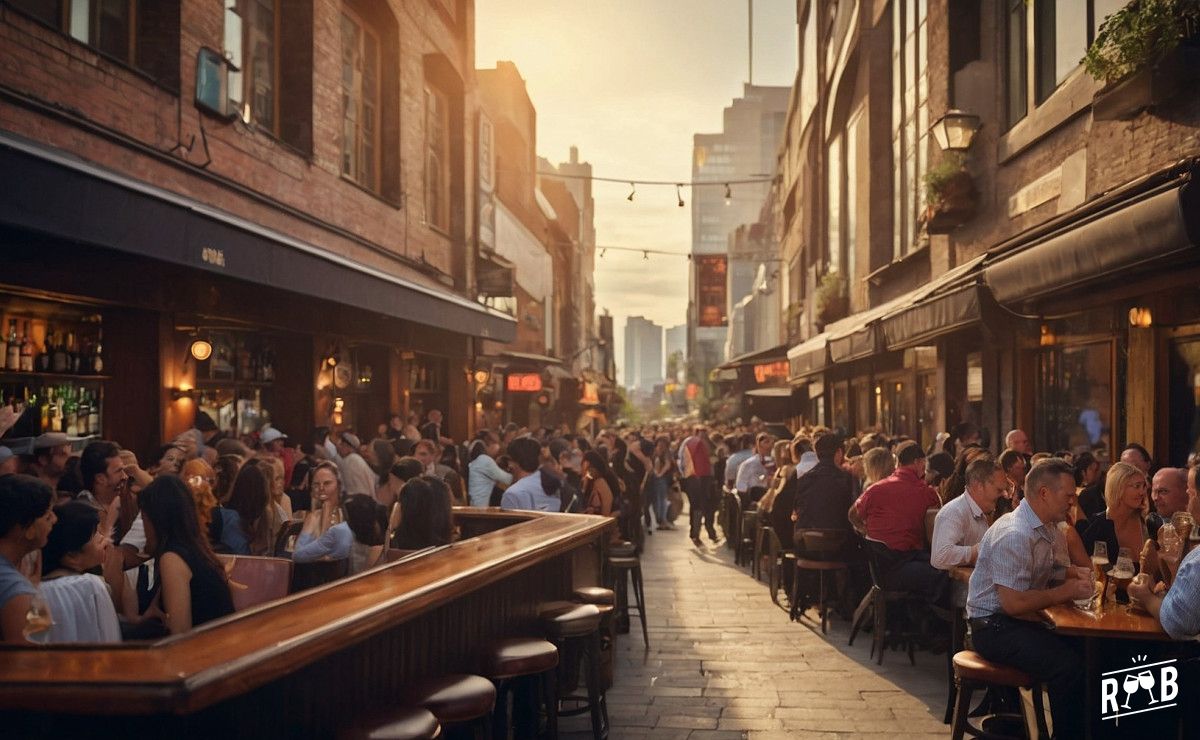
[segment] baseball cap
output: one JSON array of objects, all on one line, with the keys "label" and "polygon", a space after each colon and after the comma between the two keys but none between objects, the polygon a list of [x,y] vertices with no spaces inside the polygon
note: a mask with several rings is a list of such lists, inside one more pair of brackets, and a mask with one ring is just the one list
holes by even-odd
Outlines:
[{"label": "baseball cap", "polygon": [[356,449],[361,448],[361,443],[358,437],[349,431],[345,431],[340,434],[340,439],[347,444]]},{"label": "baseball cap", "polygon": [[80,439],[79,437],[72,437],[64,433],[54,432],[41,434],[33,440],[33,449],[35,450],[61,446],[72,443]]},{"label": "baseball cap", "polygon": [[267,426],[260,434],[260,441],[265,444],[282,439],[287,439],[288,435],[273,427]]}]

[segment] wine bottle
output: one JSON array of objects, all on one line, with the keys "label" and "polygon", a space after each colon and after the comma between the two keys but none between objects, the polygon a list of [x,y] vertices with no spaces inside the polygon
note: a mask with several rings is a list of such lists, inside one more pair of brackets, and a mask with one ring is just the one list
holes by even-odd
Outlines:
[{"label": "wine bottle", "polygon": [[52,327],[48,326],[43,345],[42,351],[36,354],[35,361],[35,371],[42,373],[49,372],[50,368],[51,354],[51,349],[54,335]]},{"label": "wine bottle", "polygon": [[98,329],[97,340],[94,346],[93,350],[91,371],[96,374],[102,374],[104,369],[102,353],[102,329]]},{"label": "wine bottle", "polygon": [[100,421],[99,396],[95,391],[91,395],[91,401],[89,405],[88,431],[89,435],[100,435]]},{"label": "wine bottle", "polygon": [[20,350],[20,355],[19,362],[21,371],[32,373],[34,370],[34,350],[29,321],[24,321],[24,334]]},{"label": "wine bottle", "polygon": [[20,371],[20,350],[21,346],[17,331],[17,323],[15,319],[10,319],[9,326],[9,332],[6,351],[5,362],[5,368],[10,371]]}]

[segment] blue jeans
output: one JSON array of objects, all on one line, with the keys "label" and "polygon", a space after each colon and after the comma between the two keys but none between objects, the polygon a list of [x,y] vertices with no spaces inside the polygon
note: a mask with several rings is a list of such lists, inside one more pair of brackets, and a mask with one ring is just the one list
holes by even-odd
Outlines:
[{"label": "blue jeans", "polygon": [[659,526],[667,523],[668,501],[668,495],[669,489],[667,477],[652,476],[651,485],[651,502],[656,522]]}]

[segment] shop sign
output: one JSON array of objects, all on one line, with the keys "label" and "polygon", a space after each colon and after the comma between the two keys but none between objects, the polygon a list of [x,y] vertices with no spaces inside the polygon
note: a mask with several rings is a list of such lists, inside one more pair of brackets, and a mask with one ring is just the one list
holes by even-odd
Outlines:
[{"label": "shop sign", "polygon": [[727,255],[704,255],[695,257],[697,276],[696,284],[697,294],[695,299],[698,313],[698,325],[702,327],[722,327],[727,325],[726,305],[727,301]]},{"label": "shop sign", "polygon": [[509,392],[537,392],[541,391],[543,387],[541,375],[538,373],[519,373],[508,375],[506,379],[506,387]]},{"label": "shop sign", "polygon": [[599,396],[599,384],[591,382],[584,382],[582,395],[579,403],[585,405],[599,405],[600,401]]},{"label": "shop sign", "polygon": [[757,383],[762,384],[774,380],[784,380],[788,377],[789,367],[788,361],[784,360],[774,362],[759,364],[754,366],[754,376]]},{"label": "shop sign", "polygon": [[687,400],[694,400],[697,398],[699,390],[698,385],[694,383],[689,383],[686,388],[686,396]]}]

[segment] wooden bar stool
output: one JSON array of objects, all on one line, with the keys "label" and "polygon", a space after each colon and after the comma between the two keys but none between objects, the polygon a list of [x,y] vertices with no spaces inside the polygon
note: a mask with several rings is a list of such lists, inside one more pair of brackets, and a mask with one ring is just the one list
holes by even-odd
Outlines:
[{"label": "wooden bar stool", "polygon": [[[649,648],[645,606],[644,585],[638,557],[619,557],[609,556],[608,567],[616,596],[616,608],[613,620],[619,623],[623,620],[627,623],[635,610],[641,624],[645,648]],[[632,581],[634,606],[630,604],[629,594],[626,589],[626,573]]]},{"label": "wooden bar stool", "polygon": [[[957,692],[954,709],[952,740],[962,740],[965,733],[975,737],[990,739],[1007,737],[973,727],[968,721],[972,695],[975,691],[992,687],[1028,688],[1032,692],[1034,717],[1039,737],[1049,738],[1045,720],[1041,684],[1025,673],[1012,667],[990,662],[974,651],[960,651],[954,655],[953,662]],[[1026,731],[1022,736],[1027,735],[1028,718],[1024,716],[1025,705],[1022,701],[1022,715],[990,715],[996,717],[1016,719]]]},{"label": "wooden bar stool", "polygon": [[[539,607],[538,617],[547,638],[558,646],[560,657],[558,676],[559,688],[559,703],[568,702],[583,703],[578,708],[559,709],[558,716],[574,716],[588,711],[590,715],[593,738],[600,740],[607,737],[609,726],[605,694],[600,681],[600,629],[601,613],[597,605],[566,602],[550,602]],[[587,697],[570,693],[577,688],[580,661],[587,663],[584,678]]]},{"label": "wooden bar stool", "polygon": [[420,707],[401,707],[391,711],[371,714],[368,719],[339,731],[337,735],[338,740],[436,740],[441,737],[441,727],[436,716],[428,710]]},{"label": "wooden bar stool", "polygon": [[605,691],[613,685],[614,676],[613,665],[613,649],[615,642],[615,633],[613,619],[615,608],[615,595],[612,589],[594,586],[576,588],[573,594],[573,600],[578,603],[594,604],[599,610],[601,615],[600,632],[600,660],[601,688]]},{"label": "wooden bar stool", "polygon": [[817,607],[822,635],[827,633],[829,605],[827,601],[826,580],[826,573],[843,574],[848,571],[849,565],[845,561],[829,559],[839,554],[845,542],[846,534],[843,530],[810,529],[797,532],[804,547],[803,551],[797,551],[794,564],[795,570],[790,598],[791,602],[791,619],[798,620],[803,614],[804,610],[800,608],[800,571],[814,571],[818,573],[819,583]]},{"label": "wooden bar stool", "polygon": [[[540,638],[511,638],[491,644],[483,657],[483,672],[496,686],[496,704],[493,714],[493,738],[507,738],[511,727],[516,738],[533,738],[541,735],[537,711],[543,708],[546,718],[545,737],[557,738],[557,678],[554,671],[559,662],[558,648],[553,644]],[[508,699],[511,694],[513,707],[511,714]]]},{"label": "wooden bar stool", "polygon": [[473,737],[488,740],[491,736],[491,724],[488,720],[495,704],[496,690],[492,682],[481,676],[470,674],[447,674],[413,685],[403,696],[408,703],[423,707],[432,713],[443,726],[448,733],[456,729],[470,730]]}]

